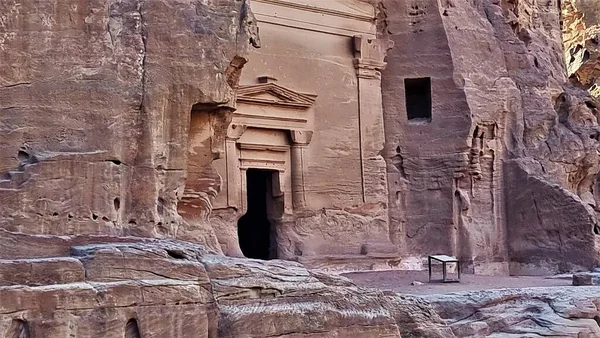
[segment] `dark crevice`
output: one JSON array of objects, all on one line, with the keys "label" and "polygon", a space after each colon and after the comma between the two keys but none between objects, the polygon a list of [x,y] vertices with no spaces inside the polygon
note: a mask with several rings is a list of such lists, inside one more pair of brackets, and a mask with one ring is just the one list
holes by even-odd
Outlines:
[{"label": "dark crevice", "polygon": [[18,320],[13,320],[7,336],[5,337],[8,338],[30,338],[31,336],[28,323],[26,321],[16,319]]},{"label": "dark crevice", "polygon": [[167,254],[171,257],[177,259],[184,259],[186,258],[184,254],[182,252],[174,250],[166,250]]},{"label": "dark crevice", "polygon": [[137,321],[137,320],[134,319],[130,319],[127,323],[125,329],[125,333],[124,338],[141,338],[141,336]]},{"label": "dark crevice", "polygon": [[159,197],[157,200],[157,211],[158,215],[163,215],[164,211],[164,206],[165,202],[163,198]]},{"label": "dark crevice", "polygon": [[595,109],[597,108],[595,104],[594,103],[590,101],[586,101],[585,103],[587,107],[591,109]]},{"label": "dark crevice", "polygon": [[24,162],[28,161],[30,157],[30,155],[26,152],[22,150],[19,151],[17,156],[19,161]]}]

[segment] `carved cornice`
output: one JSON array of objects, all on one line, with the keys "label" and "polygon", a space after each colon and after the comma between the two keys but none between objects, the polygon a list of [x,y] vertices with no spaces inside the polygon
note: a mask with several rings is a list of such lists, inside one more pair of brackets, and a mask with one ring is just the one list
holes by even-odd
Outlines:
[{"label": "carved cornice", "polygon": [[281,0],[253,0],[256,2],[274,5],[278,6],[291,8],[315,13],[322,14],[356,20],[361,21],[373,23],[375,21],[375,17],[374,13],[371,15],[365,15],[355,14],[349,13],[342,11],[320,7],[313,6],[306,4],[295,3],[293,2]]},{"label": "carved cornice", "polygon": [[284,152],[288,151],[289,147],[290,146],[284,145],[260,144],[254,143],[242,143],[238,142],[237,144],[240,149],[245,150],[254,150],[267,151],[280,152]]},{"label": "carved cornice", "polygon": [[285,130],[293,128],[301,128],[305,127],[309,120],[305,118],[300,118],[285,116],[269,116],[239,113],[235,113],[234,120],[254,127],[276,129],[281,129]]},{"label": "carved cornice", "polygon": [[[281,106],[293,108],[301,108],[308,109],[313,105],[318,95],[297,92],[277,84],[273,83],[264,83],[266,84],[261,84],[237,87],[237,102],[241,102],[255,104]],[[256,96],[262,94],[268,94],[274,97],[273,99]]]},{"label": "carved cornice", "polygon": [[281,171],[285,171],[286,167],[286,160],[258,159],[249,159],[239,158],[240,165],[240,169],[248,169],[250,168],[265,169],[269,170],[270,169]]},{"label": "carved cornice", "polygon": [[384,69],[388,65],[384,62],[378,62],[373,60],[355,59],[354,64],[357,71],[357,75],[359,78],[372,79],[380,79],[381,75],[380,71]]}]

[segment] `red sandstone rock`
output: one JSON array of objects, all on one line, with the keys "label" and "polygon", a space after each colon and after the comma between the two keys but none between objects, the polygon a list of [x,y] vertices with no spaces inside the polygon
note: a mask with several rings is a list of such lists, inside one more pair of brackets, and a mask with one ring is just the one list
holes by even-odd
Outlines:
[{"label": "red sandstone rock", "polygon": [[572,83],[587,90],[596,97],[600,96],[600,88],[599,84],[600,72],[600,7],[596,1],[590,0],[568,0],[562,2],[562,24],[564,43],[564,53],[569,77]]},{"label": "red sandstone rock", "polygon": [[[0,7],[0,335],[11,337],[436,337],[538,334],[572,336],[597,335],[597,291],[521,291],[426,298],[435,306],[420,298],[358,288],[346,279],[308,270],[302,264],[329,269],[364,269],[417,266],[430,252],[458,255],[468,271],[478,273],[538,273],[590,268],[598,261],[597,234],[598,102],[567,83],[560,38],[559,9],[556,2],[385,0],[377,7],[359,1],[256,1],[258,26],[263,26],[263,50],[249,53],[249,45],[259,46],[257,23],[248,1],[27,1],[5,0]],[[230,257],[244,254],[238,240],[237,221],[247,209],[246,170],[269,168],[268,215],[277,226],[276,245],[262,246],[267,255],[300,262],[264,261]],[[431,85],[431,114],[409,120],[407,97]]]}]

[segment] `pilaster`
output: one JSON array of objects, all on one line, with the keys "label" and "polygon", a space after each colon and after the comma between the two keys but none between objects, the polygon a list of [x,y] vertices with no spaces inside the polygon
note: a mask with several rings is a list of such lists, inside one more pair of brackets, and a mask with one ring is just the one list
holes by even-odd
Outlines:
[{"label": "pilaster", "polygon": [[381,75],[380,71],[384,69],[386,65],[384,61],[387,52],[393,45],[392,41],[381,39],[366,38],[361,36],[354,36],[354,43],[355,58],[354,62],[358,78],[359,100],[360,149],[362,178],[363,202],[368,203],[375,203],[380,202],[387,203],[387,177],[385,161],[381,155],[385,141],[381,87]]},{"label": "pilaster", "polygon": [[311,131],[303,131],[291,130],[290,133],[292,143],[290,148],[291,150],[291,169],[292,187],[293,205],[295,210],[301,210],[306,208],[305,183],[304,177],[305,169],[304,154],[305,150],[312,138],[313,132]]},{"label": "pilaster", "polygon": [[243,135],[247,127],[246,125],[236,124],[232,124],[228,127],[226,141],[226,161],[227,189],[227,203],[229,207],[240,208],[244,211],[242,195],[240,195],[240,187],[246,184],[242,178],[246,175],[240,175],[239,160],[238,150],[236,144],[237,140]]}]

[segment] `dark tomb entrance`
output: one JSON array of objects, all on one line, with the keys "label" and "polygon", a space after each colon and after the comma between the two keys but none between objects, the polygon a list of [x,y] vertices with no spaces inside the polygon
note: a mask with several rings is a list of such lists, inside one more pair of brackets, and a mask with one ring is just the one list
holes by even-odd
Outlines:
[{"label": "dark tomb entrance", "polygon": [[238,232],[240,247],[244,255],[249,258],[261,259],[265,260],[269,259],[276,258],[276,246],[272,223],[269,216],[269,211],[273,209],[272,205],[274,201],[272,182],[275,171],[256,169],[247,169],[246,174],[247,206],[247,213],[238,220]]},{"label": "dark tomb entrance", "polygon": [[417,78],[413,79],[404,79],[405,88],[407,116],[409,120],[414,120],[427,122],[431,122],[432,116],[431,82],[431,78]]}]

